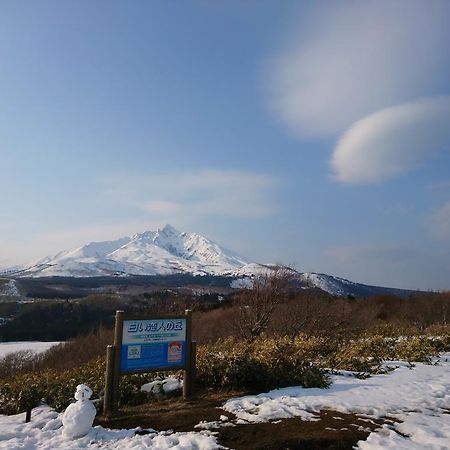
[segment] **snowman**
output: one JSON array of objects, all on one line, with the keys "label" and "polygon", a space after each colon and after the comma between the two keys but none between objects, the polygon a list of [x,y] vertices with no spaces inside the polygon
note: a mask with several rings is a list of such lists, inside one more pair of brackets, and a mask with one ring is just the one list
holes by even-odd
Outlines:
[{"label": "snowman", "polygon": [[84,436],[92,429],[92,425],[96,414],[96,409],[90,398],[92,394],[92,390],[87,385],[81,384],[76,387],[76,391],[74,396],[76,400],[76,402],[69,405],[65,411],[62,418],[63,428],[63,433],[66,437],[77,438]]}]

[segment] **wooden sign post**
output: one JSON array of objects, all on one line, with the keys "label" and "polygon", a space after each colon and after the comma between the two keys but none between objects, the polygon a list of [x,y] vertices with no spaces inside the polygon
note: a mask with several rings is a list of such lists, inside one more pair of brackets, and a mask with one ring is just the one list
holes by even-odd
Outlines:
[{"label": "wooden sign post", "polygon": [[195,373],[196,345],[192,341],[191,325],[192,321],[192,313],[189,309],[185,311],[185,315],[147,316],[125,316],[123,311],[118,310],[116,314],[114,345],[107,346],[104,403],[104,412],[106,416],[117,411],[119,399],[119,388],[120,376],[124,374],[174,370],[180,369],[184,370],[183,379],[183,396],[186,400],[192,396]]}]

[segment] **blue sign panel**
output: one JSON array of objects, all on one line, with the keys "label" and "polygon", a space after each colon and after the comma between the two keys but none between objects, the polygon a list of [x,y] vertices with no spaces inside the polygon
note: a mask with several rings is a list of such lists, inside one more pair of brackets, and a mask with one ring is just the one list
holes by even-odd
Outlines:
[{"label": "blue sign panel", "polygon": [[186,318],[176,318],[174,319],[134,320],[124,320],[123,326],[121,360],[120,371],[125,372],[143,370],[154,370],[173,367],[177,368],[186,366]]}]

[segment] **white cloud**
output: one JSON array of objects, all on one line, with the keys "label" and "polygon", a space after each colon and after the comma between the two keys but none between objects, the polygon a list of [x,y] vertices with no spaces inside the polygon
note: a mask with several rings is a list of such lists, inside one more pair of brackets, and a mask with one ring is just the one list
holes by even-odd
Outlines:
[{"label": "white cloud", "polygon": [[450,15],[450,2],[443,0],[428,2],[420,0],[379,0],[370,2],[359,2],[353,1],[315,4],[312,14],[306,9],[295,21],[293,29],[279,54],[267,61],[266,74],[270,104],[277,117],[295,134],[301,137],[311,137],[335,136],[359,119],[378,110],[419,97],[433,96],[442,89],[448,87],[450,55],[448,44],[450,40],[450,29],[448,22]]},{"label": "white cloud", "polygon": [[186,216],[193,217],[222,217],[254,219],[270,215],[277,209],[272,198],[272,192],[277,182],[274,177],[255,173],[239,171],[200,170],[195,172],[171,172],[163,174],[122,173],[109,177],[103,181],[104,185],[104,198],[116,204],[146,211],[156,220],[176,223],[185,222]]},{"label": "white cloud", "polygon": [[431,235],[435,238],[439,240],[446,241],[450,241],[450,201],[449,201],[443,205],[432,213],[427,222]]},{"label": "white cloud", "polygon": [[336,179],[341,182],[354,183],[379,182],[400,173],[413,169],[441,150],[450,150],[450,96],[419,100],[384,109],[368,116],[358,121],[350,127],[337,144],[332,157],[331,163]]}]

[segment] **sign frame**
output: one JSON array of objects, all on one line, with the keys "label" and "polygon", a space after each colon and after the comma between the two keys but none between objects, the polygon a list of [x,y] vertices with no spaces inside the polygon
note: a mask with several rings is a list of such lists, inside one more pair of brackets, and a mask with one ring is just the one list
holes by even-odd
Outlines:
[{"label": "sign frame", "polygon": [[[121,310],[117,310],[115,318],[114,345],[109,345],[107,349],[104,404],[104,412],[107,416],[117,411],[117,407],[119,398],[119,384],[121,375],[139,373],[145,373],[169,371],[174,370],[183,370],[183,399],[188,399],[192,396],[195,373],[196,343],[192,341],[192,310],[186,310],[184,315],[176,315],[172,314],[162,315],[127,315]],[[123,327],[125,321],[132,321],[181,320],[185,320],[185,353],[184,364],[126,370],[122,370],[121,366],[123,347]]]},{"label": "sign frame", "polygon": [[[191,338],[191,324],[190,315],[185,314],[183,315],[152,315],[148,316],[128,315],[120,315],[116,327],[120,328],[117,338],[119,339],[115,344],[119,354],[119,369],[121,374],[128,374],[154,372],[176,370],[186,370],[189,358],[189,350]],[[122,366],[124,347],[124,337],[123,333],[124,323],[128,321],[171,321],[173,320],[181,320],[185,321],[185,333],[184,340],[181,342],[185,345],[184,356],[184,363],[178,364],[171,364],[154,367],[144,367],[133,369],[124,369]],[[143,345],[144,343],[139,344]]]}]

